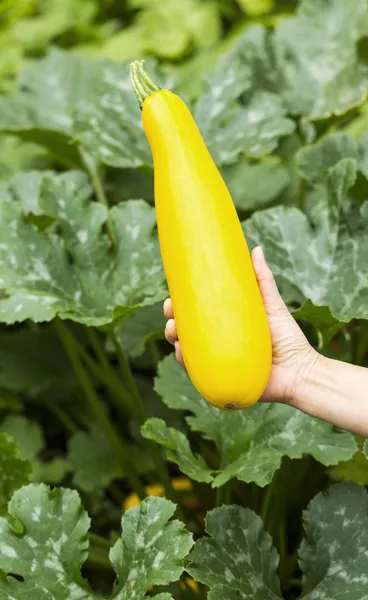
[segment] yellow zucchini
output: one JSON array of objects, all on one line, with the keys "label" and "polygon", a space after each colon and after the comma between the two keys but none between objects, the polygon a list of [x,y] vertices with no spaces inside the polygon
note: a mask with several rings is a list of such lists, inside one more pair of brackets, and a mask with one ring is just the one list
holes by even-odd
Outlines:
[{"label": "yellow zucchini", "polygon": [[203,397],[218,408],[231,410],[245,408],[255,403],[261,396],[269,379],[272,357],[270,333],[266,314],[243,231],[231,196],[208,150],[189,109],[177,95],[154,85],[143,69],[143,61],[135,61],[131,67],[133,86],[141,105],[143,126],[151,148],[154,164],[154,187],[157,224],[162,259],[173,307],[175,321],[184,361],[192,383]]}]

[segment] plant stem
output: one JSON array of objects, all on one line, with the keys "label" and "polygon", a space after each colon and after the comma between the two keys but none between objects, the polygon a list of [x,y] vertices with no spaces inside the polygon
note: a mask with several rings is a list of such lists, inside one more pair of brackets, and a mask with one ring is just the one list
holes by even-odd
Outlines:
[{"label": "plant stem", "polygon": [[73,420],[67,413],[64,409],[56,405],[50,400],[45,401],[45,405],[50,411],[50,412],[54,414],[64,426],[67,431],[71,434],[73,434],[77,432],[79,428]]},{"label": "plant stem", "polygon": [[[114,345],[124,381],[131,395],[133,407],[134,408],[138,419],[142,426],[147,417],[145,411],[143,402],[138,389],[128,361],[112,328],[110,331],[110,337]],[[178,496],[173,488],[166,463],[161,456],[158,448],[154,442],[146,440],[152,455],[158,473],[162,483],[164,485],[167,497],[179,504]],[[178,506],[178,510],[181,511],[180,506]]]},{"label": "plant stem", "polygon": [[280,559],[280,563],[283,563],[287,556],[287,538],[286,531],[285,522],[283,519],[280,523],[279,530],[279,541]]},{"label": "plant stem", "polygon": [[139,392],[132,372],[127,359],[116,336],[115,332],[111,328],[110,333],[110,338],[113,343],[123,378],[123,380],[130,394],[131,400],[131,406],[135,413],[141,425],[144,423],[147,417],[145,411],[142,399]]},{"label": "plant stem", "polygon": [[97,568],[103,570],[112,570],[112,566],[108,557],[96,550],[92,547],[90,547],[87,559],[87,565],[92,566],[90,567]]},{"label": "plant stem", "polygon": [[130,68],[132,86],[138,100],[141,108],[143,107],[144,100],[153,93],[160,90],[160,89],[150,78],[144,69],[144,60],[139,61],[135,61],[131,63]]},{"label": "plant stem", "polygon": [[124,464],[126,475],[130,485],[140,498],[145,498],[145,490],[139,478],[136,474],[131,464],[129,454],[106,413],[82,363],[79,356],[78,349],[74,343],[72,336],[70,336],[68,329],[60,319],[55,319],[55,326],[61,340],[68,355],[81,387],[93,413],[94,413],[112,448],[118,455]]},{"label": "plant stem", "polygon": [[117,484],[113,482],[114,483],[111,483],[108,489],[108,490],[120,508],[122,506],[125,498],[123,493],[122,491]]},{"label": "plant stem", "polygon": [[130,394],[123,384],[117,376],[108,359],[96,332],[91,328],[87,328],[87,335],[92,346],[101,365],[102,373],[99,370],[99,374],[103,379],[105,384],[110,390],[114,397],[117,407],[125,417],[128,409],[128,413],[132,410]]},{"label": "plant stem", "polygon": [[112,248],[113,250],[116,246],[115,234],[113,229],[109,212],[109,205],[97,170],[92,158],[87,153],[82,151],[81,155],[85,166],[91,179],[92,185],[98,202],[102,204],[107,210],[106,229],[110,239]]},{"label": "plant stem", "polygon": [[150,350],[156,369],[161,359],[161,354],[157,344],[155,340],[152,339],[147,341],[147,347]]},{"label": "plant stem", "polygon": [[265,526],[268,515],[272,497],[274,492],[274,483],[275,479],[275,475],[272,481],[267,488],[264,495],[261,509],[260,516]]},{"label": "plant stem", "polygon": [[101,547],[109,550],[111,547],[111,545],[108,540],[101,536],[92,532],[89,532],[88,535],[90,542]]},{"label": "plant stem", "polygon": [[[111,365],[108,373],[93,359],[80,342],[75,339],[69,331],[69,335],[73,338],[74,343],[78,349],[79,353],[81,357],[95,377],[103,383],[111,393],[115,401],[116,407],[122,412],[123,416],[127,416],[127,413],[131,413],[131,402],[130,395],[117,376]],[[126,399],[126,403],[122,402],[122,398]]]},{"label": "plant stem", "polygon": [[220,507],[223,503],[224,505],[224,486],[221,486],[216,489],[216,507]]},{"label": "plant stem", "polygon": [[307,183],[305,179],[301,179],[299,192],[298,199],[298,207],[300,211],[303,211],[304,209],[304,205],[305,195],[307,187]]}]

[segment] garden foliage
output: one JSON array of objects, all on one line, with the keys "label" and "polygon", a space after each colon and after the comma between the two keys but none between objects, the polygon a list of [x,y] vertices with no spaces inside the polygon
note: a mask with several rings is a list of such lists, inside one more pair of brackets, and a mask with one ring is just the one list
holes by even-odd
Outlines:
[{"label": "garden foliage", "polygon": [[155,224],[152,159],[129,77],[129,59],[144,56],[157,81],[184,97],[230,190],[250,249],[261,243],[285,301],[313,345],[329,357],[368,366],[368,6],[366,0],[330,0],[206,2],[197,0],[129,1],[118,11],[117,3],[92,0],[36,2],[3,2],[0,10],[0,372],[0,600],[42,600],[143,599],[147,593],[160,600],[206,598],[214,600],[368,599],[368,442],[282,404],[258,404],[236,414],[219,411],[200,397],[163,337],[162,301],[168,296]]}]

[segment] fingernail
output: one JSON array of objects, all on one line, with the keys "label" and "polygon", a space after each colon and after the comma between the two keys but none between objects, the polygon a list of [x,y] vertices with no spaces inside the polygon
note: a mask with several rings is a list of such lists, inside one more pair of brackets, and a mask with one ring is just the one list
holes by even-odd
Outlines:
[{"label": "fingernail", "polygon": [[264,252],[262,247],[260,246],[259,245],[259,250],[262,257],[264,258]]}]

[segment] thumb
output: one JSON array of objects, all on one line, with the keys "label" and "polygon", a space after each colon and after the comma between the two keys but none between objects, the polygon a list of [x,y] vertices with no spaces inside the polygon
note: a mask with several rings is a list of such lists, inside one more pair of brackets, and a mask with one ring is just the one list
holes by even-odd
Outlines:
[{"label": "thumb", "polygon": [[261,247],[257,246],[253,250],[251,255],[254,269],[257,280],[265,306],[270,309],[277,311],[284,310],[288,312],[288,310],[278,290],[273,274],[266,261]]}]

